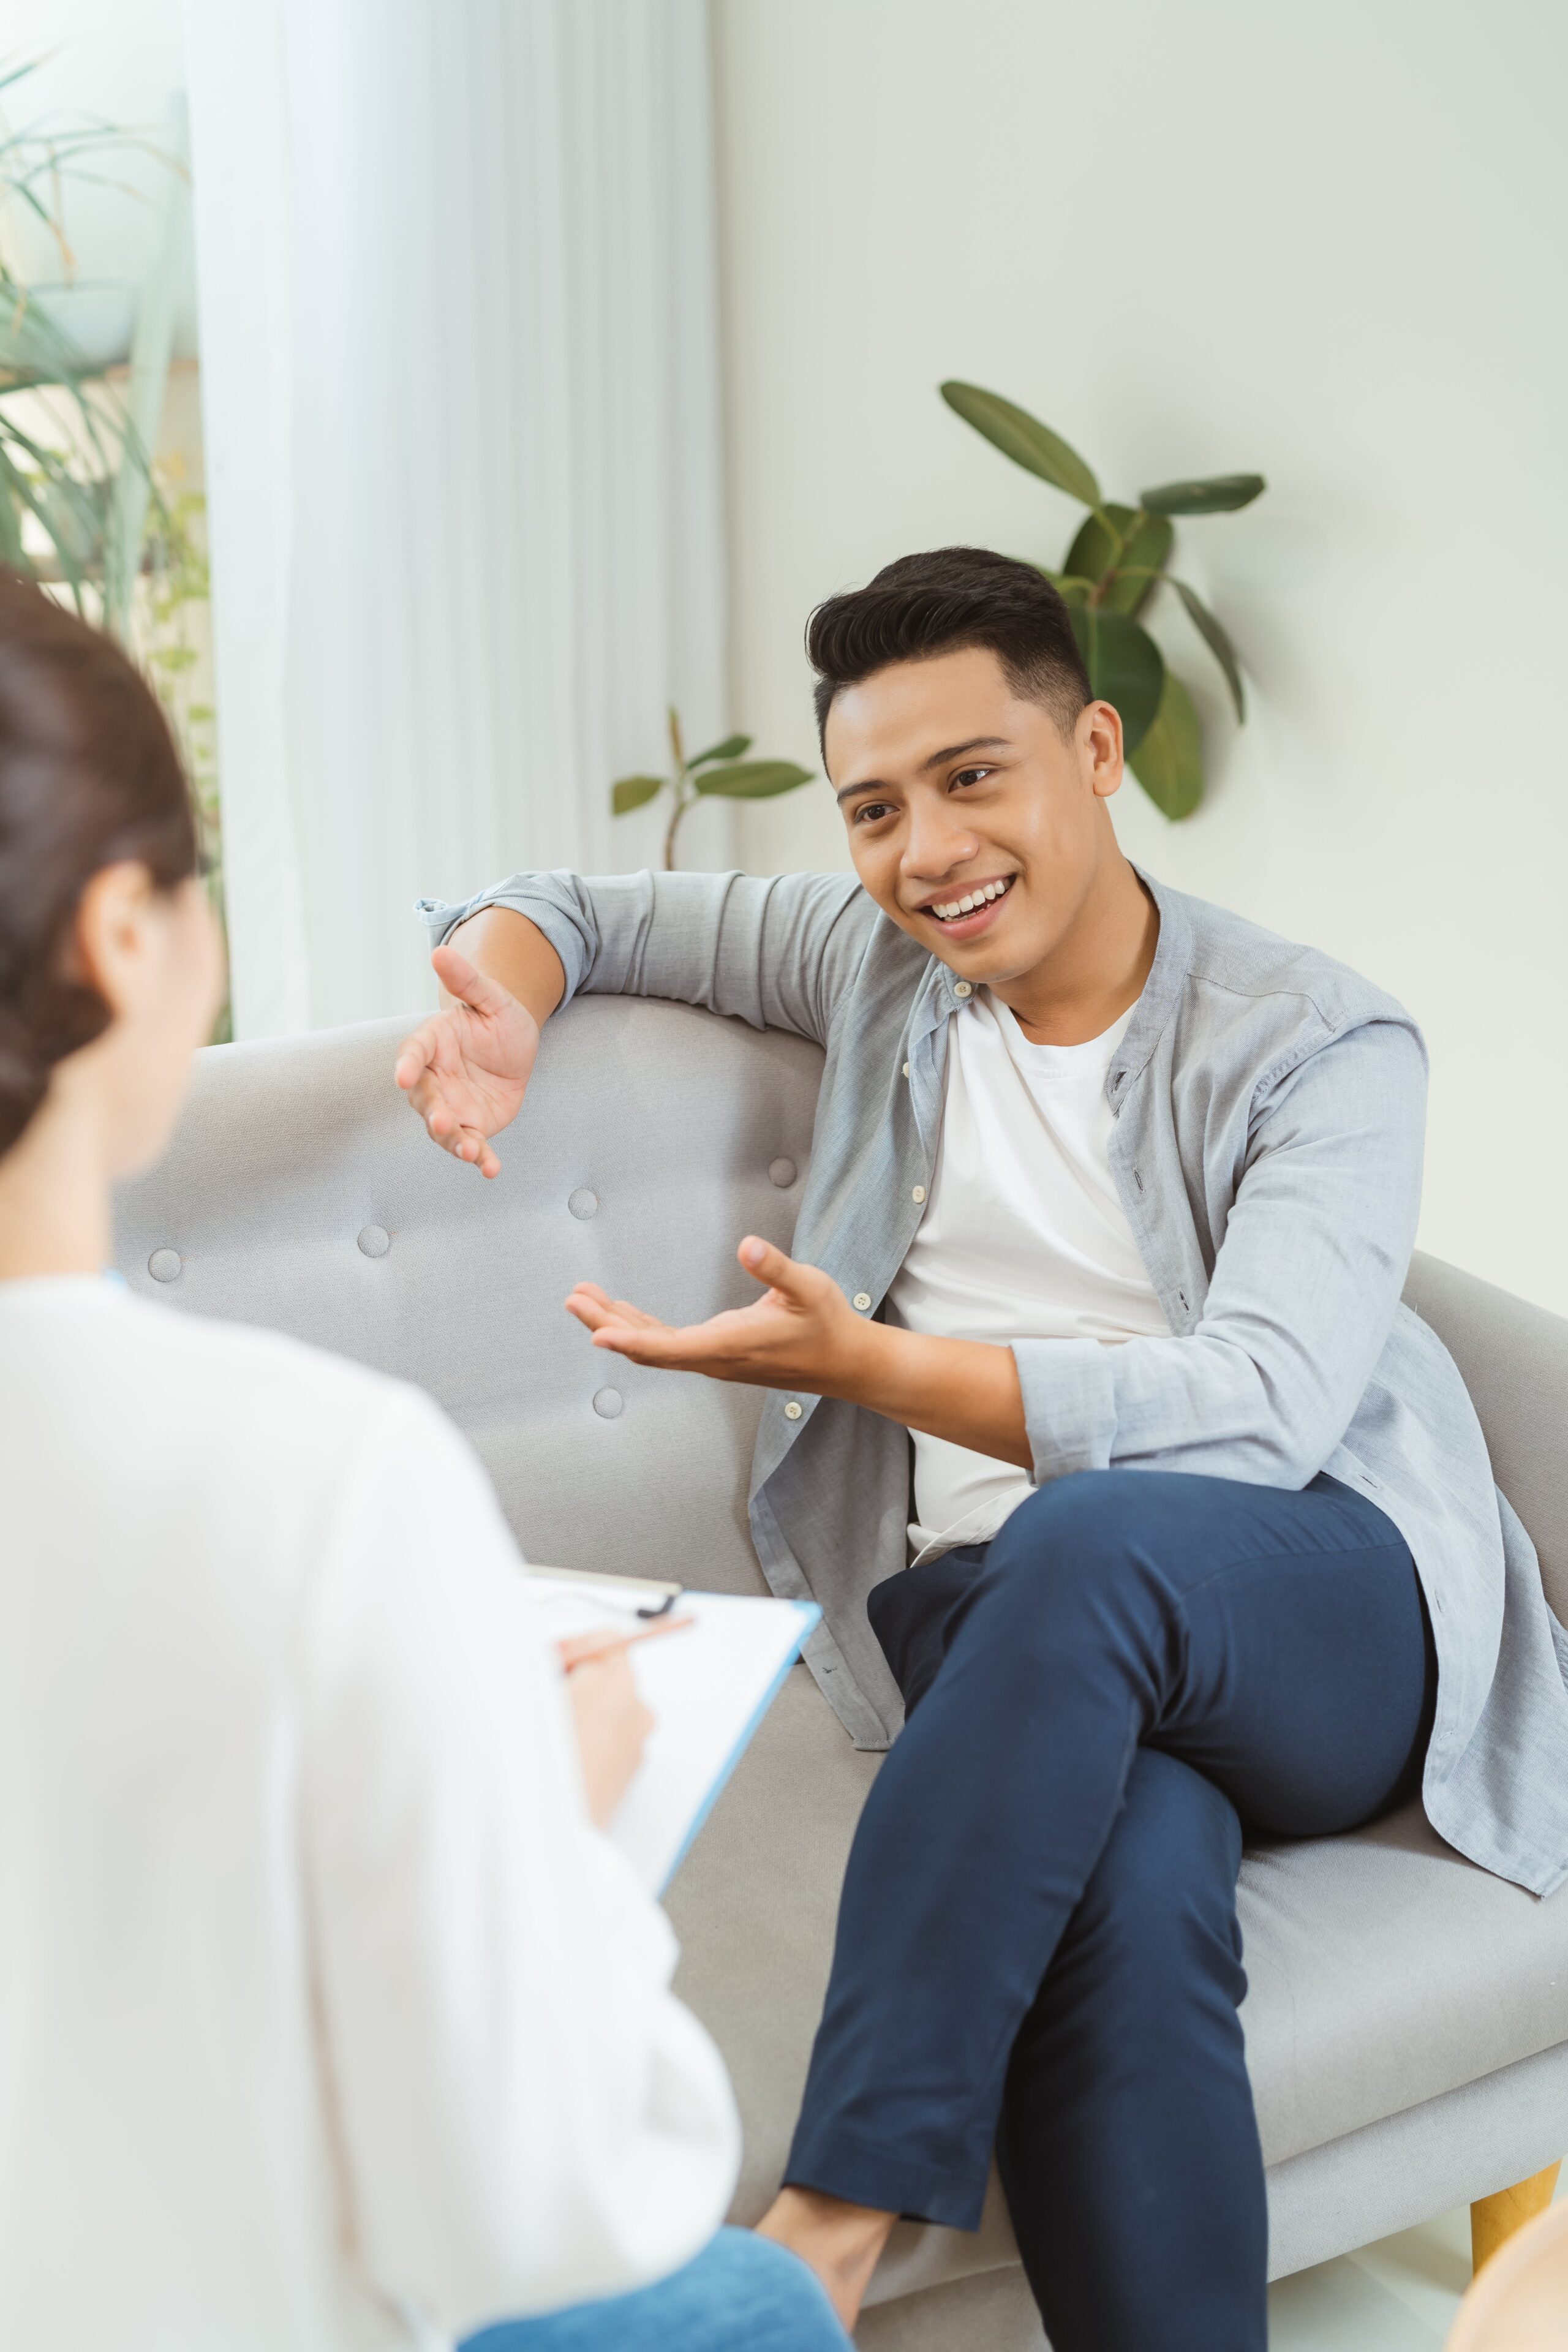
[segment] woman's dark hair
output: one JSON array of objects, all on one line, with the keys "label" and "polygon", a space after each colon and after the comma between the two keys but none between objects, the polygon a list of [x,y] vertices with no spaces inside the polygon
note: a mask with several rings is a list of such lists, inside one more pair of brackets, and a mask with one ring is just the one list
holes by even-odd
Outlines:
[{"label": "woman's dark hair", "polygon": [[140,861],[160,887],[171,888],[198,870],[199,848],[195,815],[180,761],[161,709],[141,675],[115,644],[18,576],[0,570],[0,1153],[16,1142],[45,1097],[54,1065],[102,1033],[111,1016],[100,995],[70,971],[70,933],[84,890],[96,872],[122,860]]},{"label": "woman's dark hair", "polygon": [[1066,733],[1093,697],[1087,671],[1074,635],[1068,606],[1056,587],[1033,565],[986,550],[958,546],[902,557],[884,567],[866,587],[830,598],[812,612],[805,642],[816,676],[815,700],[820,738],[836,695],[890,664],[928,658],[972,646],[994,651],[1016,694],[1047,707]]}]

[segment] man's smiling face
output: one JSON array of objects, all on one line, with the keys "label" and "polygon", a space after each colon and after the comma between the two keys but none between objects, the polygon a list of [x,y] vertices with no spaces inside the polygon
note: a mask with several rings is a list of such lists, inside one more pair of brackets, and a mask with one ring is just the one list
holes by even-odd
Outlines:
[{"label": "man's smiling face", "polygon": [[968,647],[918,661],[895,663],[837,694],[826,719],[825,753],[861,883],[889,918],[969,981],[995,984],[1024,978],[1051,957],[1081,910],[1108,850],[1116,855],[1104,803],[1122,779],[1121,723],[1111,705],[1090,702],[1065,735],[1053,710],[1018,695],[990,648]]}]

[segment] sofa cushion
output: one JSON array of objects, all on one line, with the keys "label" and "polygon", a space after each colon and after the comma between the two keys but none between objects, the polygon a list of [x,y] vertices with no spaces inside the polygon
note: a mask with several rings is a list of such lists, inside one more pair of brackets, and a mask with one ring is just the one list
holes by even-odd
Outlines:
[{"label": "sofa cushion", "polygon": [[[1249,1989],[1243,2017],[1266,2159],[1276,2164],[1568,2039],[1568,1889],[1543,1903],[1473,1866],[1445,1846],[1415,1807],[1342,1839],[1255,1844],[1244,1859],[1240,1903]],[[715,2035],[733,2074],[747,2134],[735,2218],[752,2221],[766,2205],[781,2175],[828,1972],[838,1891],[858,1811],[880,1759],[855,1751],[804,1669],[796,1668],[679,1875],[668,1903],[684,1949],[678,1988]],[[984,2267],[999,2252],[965,2240],[940,2257],[895,2248],[903,2274]],[[994,2242],[1004,2226],[993,2209],[984,2235]]]},{"label": "sofa cushion", "polygon": [[1543,1902],[1468,1863],[1435,1833],[1417,1804],[1343,1838],[1254,1844],[1244,1860],[1239,1906],[1250,1989],[1243,2017],[1267,2161],[1279,2162],[1548,2048],[1568,2038],[1568,1888]]}]

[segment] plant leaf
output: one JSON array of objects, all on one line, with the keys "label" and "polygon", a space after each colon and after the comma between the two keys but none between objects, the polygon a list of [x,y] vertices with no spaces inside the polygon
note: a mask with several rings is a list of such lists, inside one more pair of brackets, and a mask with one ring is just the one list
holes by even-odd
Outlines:
[{"label": "plant leaf", "polygon": [[728,764],[709,769],[705,774],[691,779],[698,793],[748,799],[769,798],[812,781],[812,772],[788,761],[759,761]]},{"label": "plant leaf", "polygon": [[1237,510],[1254,501],[1268,487],[1261,474],[1247,473],[1177,481],[1142,492],[1140,504],[1150,512],[1163,515],[1198,515]]},{"label": "plant leaf", "polygon": [[0,562],[20,572],[26,569],[22,540],[19,511],[11,493],[8,467],[5,462],[4,450],[0,447]]},{"label": "plant leaf", "polygon": [[739,760],[751,747],[753,739],[744,733],[737,733],[727,737],[718,743],[694,756],[687,764],[689,770],[711,761]]},{"label": "plant leaf", "polygon": [[[1111,503],[1085,520],[1070,548],[1066,562],[1066,571],[1099,582],[1115,559],[1118,567],[1137,567],[1149,574],[1163,570],[1173,541],[1173,530],[1166,517]],[[1147,602],[1156,583],[1152,577],[1116,578],[1103,598],[1101,608],[1136,615]],[[1107,520],[1123,541],[1121,556],[1116,556]]]},{"label": "plant leaf", "polygon": [[[9,449],[0,443],[0,471],[18,509],[26,507],[40,525],[54,550],[60,571],[70,588],[78,612],[83,611],[83,572],[69,538],[63,541],[56,540],[52,517],[40,501],[39,492],[48,481],[30,479],[10,456]],[[36,564],[28,559],[24,566],[30,576],[36,579],[42,577]],[[11,430],[9,438],[19,441],[24,438]]]},{"label": "plant leaf", "polygon": [[1035,417],[996,394],[955,379],[942,383],[940,394],[951,408],[1014,462],[1093,508],[1101,504],[1100,487],[1093,472],[1072,447]]},{"label": "plant leaf", "polygon": [[1185,583],[1168,574],[1192,621],[1215,657],[1229,687],[1238,722],[1245,723],[1246,712],[1243,679],[1235,648],[1223,625]]},{"label": "plant leaf", "polygon": [[668,779],[648,775],[634,775],[618,780],[613,784],[611,796],[613,814],[618,816],[627,814],[652,800],[665,786]]},{"label": "plant leaf", "polygon": [[1054,583],[1068,604],[1086,604],[1095,584],[1090,579],[1078,577],[1065,573]]},{"label": "plant leaf", "polygon": [[1153,722],[1161,702],[1166,669],[1159,647],[1139,623],[1124,614],[1074,604],[1068,607],[1072,628],[1088,669],[1093,695],[1113,704],[1122,719],[1125,751],[1130,757]]},{"label": "plant leaf", "polygon": [[1096,584],[1094,578],[1075,576],[1070,570],[1056,571],[1047,566],[1034,562],[1032,559],[1022,557],[1016,560],[1028,563],[1058,590],[1067,602],[1086,601]]},{"label": "plant leaf", "polygon": [[1129,761],[1139,783],[1169,821],[1178,821],[1191,814],[1201,802],[1204,786],[1201,738],[1196,713],[1186,688],[1167,669],[1157,716]]}]

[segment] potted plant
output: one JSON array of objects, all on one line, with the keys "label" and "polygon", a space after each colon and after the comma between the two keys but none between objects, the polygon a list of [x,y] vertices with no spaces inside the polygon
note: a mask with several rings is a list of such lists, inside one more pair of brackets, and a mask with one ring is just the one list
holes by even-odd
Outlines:
[{"label": "potted plant", "polygon": [[1161,586],[1173,590],[1225,676],[1238,722],[1246,719],[1245,694],[1240,665],[1227,632],[1193,588],[1168,569],[1175,542],[1172,518],[1235,511],[1250,504],[1267,488],[1263,476],[1248,473],[1170,482],[1141,492],[1135,507],[1104,499],[1095,473],[1069,445],[1033,415],[992,391],[952,379],[939,388],[947,405],[1014,462],[1069,495],[1089,509],[1058,571],[1040,566],[1066,598],[1094,694],[1112,703],[1121,715],[1128,761],[1142,788],[1168,819],[1181,819],[1197,808],[1205,787],[1201,736],[1193,699],[1140,618]]},{"label": "potted plant", "polygon": [[684,753],[682,730],[678,712],[672,708],[667,712],[672,768],[668,774],[638,773],[618,779],[611,788],[612,814],[619,817],[650,803],[666,791],[671,797],[664,844],[664,870],[675,870],[677,836],[682,819],[700,797],[714,796],[743,800],[769,799],[811,781],[811,772],[789,761],[744,759],[753,739],[742,733],[731,734],[689,758]]}]

